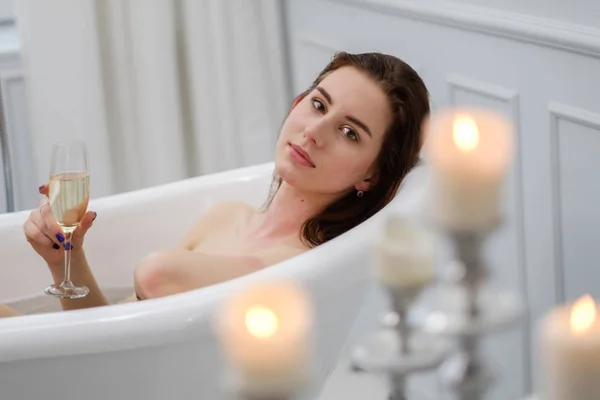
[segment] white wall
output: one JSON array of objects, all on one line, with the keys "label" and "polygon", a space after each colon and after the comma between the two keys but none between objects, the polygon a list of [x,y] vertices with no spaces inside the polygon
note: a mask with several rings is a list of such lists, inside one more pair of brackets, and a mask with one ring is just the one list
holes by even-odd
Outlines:
[{"label": "white wall", "polygon": [[[596,245],[600,232],[600,215],[595,208],[600,202],[600,185],[595,177],[600,166],[600,92],[591,88],[600,88],[600,24],[596,23],[600,6],[577,2],[506,0],[486,9],[487,0],[457,0],[453,2],[400,0],[287,0],[295,93],[304,90],[337,50],[389,52],[414,65],[431,91],[433,108],[454,104],[484,105],[508,114],[518,129],[518,154],[512,166],[505,192],[506,222],[490,240],[487,253],[495,286],[523,294],[531,311],[531,319],[520,328],[501,334],[487,342],[486,349],[500,378],[490,398],[500,400],[517,399],[533,388],[536,368],[535,332],[538,319],[558,302],[574,299],[587,292],[600,298],[600,247]],[[414,381],[415,399],[436,399],[440,396],[434,376]],[[573,25],[572,21],[589,26]]]}]

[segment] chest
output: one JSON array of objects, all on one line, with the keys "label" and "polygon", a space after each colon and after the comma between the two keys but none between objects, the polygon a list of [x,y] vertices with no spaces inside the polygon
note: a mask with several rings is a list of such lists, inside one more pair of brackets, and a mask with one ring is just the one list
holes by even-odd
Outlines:
[{"label": "chest", "polygon": [[301,247],[300,239],[290,235],[284,235],[277,237],[262,237],[249,232],[246,221],[231,221],[230,223],[221,225],[212,229],[210,234],[208,235],[196,246],[195,251],[226,256],[245,256],[263,253],[280,248],[290,248]]}]

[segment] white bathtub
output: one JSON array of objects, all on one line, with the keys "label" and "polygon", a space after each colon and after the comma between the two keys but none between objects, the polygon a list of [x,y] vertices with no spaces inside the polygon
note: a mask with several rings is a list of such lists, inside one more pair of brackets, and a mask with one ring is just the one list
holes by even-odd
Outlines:
[{"label": "white bathtub", "polygon": [[[223,399],[219,381],[221,362],[212,328],[212,317],[222,299],[238,288],[264,278],[284,276],[304,284],[311,294],[316,305],[316,335],[315,380],[303,398],[315,399],[351,336],[352,331],[365,325],[359,317],[375,287],[369,271],[370,244],[386,213],[394,211],[414,214],[419,211],[424,190],[425,170],[415,170],[410,174],[393,203],[366,223],[328,243],[283,263],[245,277],[219,285],[161,299],[67,312],[46,312],[58,308],[58,301],[41,293],[51,278],[42,261],[25,241],[21,227],[29,212],[0,215],[0,302],[10,304],[28,315],[16,318],[0,319],[0,398],[9,400],[58,399],[64,400],[149,399]],[[258,206],[265,200],[273,168],[271,163],[191,179],[153,188],[93,200],[89,208],[98,212],[98,218],[86,238],[86,249],[89,261],[101,286],[115,299],[131,293],[133,268],[140,258],[156,249],[174,244],[210,203],[226,200],[242,200]]]}]

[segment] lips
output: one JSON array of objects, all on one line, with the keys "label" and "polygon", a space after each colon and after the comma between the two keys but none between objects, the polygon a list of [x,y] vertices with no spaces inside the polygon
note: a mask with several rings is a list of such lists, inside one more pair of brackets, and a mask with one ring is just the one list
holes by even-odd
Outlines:
[{"label": "lips", "polygon": [[308,154],[308,153],[298,146],[295,145],[290,143],[291,150],[295,152],[307,162],[311,167],[315,168],[315,164],[314,163]]}]

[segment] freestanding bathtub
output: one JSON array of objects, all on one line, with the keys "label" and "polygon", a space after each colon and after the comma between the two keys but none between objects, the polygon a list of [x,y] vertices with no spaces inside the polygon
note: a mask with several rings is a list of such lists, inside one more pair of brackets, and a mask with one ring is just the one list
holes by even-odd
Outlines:
[{"label": "freestanding bathtub", "polygon": [[[29,212],[0,215],[0,302],[10,304],[27,315],[23,317],[0,319],[0,398],[10,400],[56,399],[67,400],[146,399],[200,399],[215,400],[224,398],[221,387],[221,360],[213,330],[213,316],[223,299],[239,288],[265,278],[278,277],[293,279],[306,287],[313,299],[316,313],[315,330],[316,342],[314,380],[302,398],[315,400],[353,333],[360,330],[365,310],[376,287],[369,273],[370,242],[388,212],[414,214],[419,211],[425,183],[425,170],[417,169],[410,174],[393,202],[367,222],[326,244],[280,264],[230,282],[165,298],[77,311],[59,312],[58,301],[43,294],[43,289],[51,280],[43,262],[29,246],[23,236],[22,225]],[[274,166],[270,163],[186,180],[151,188],[93,200],[89,208],[98,212],[98,218],[86,238],[86,253],[99,283],[115,301],[132,292],[132,273],[137,261],[152,251],[175,244],[208,205],[219,201],[240,200],[259,206],[265,200]]]}]

